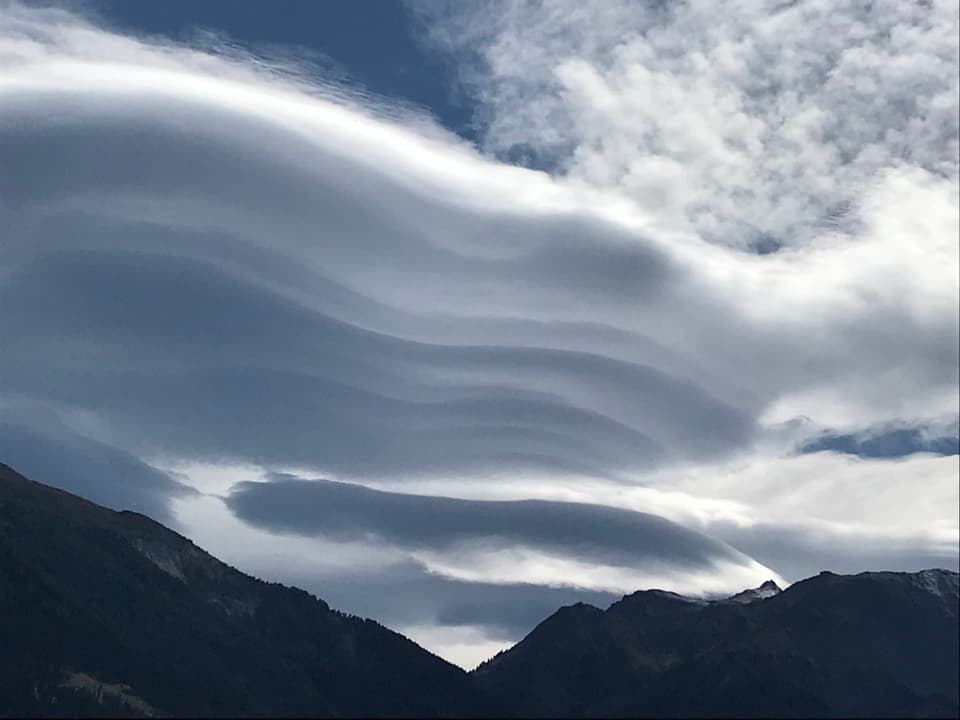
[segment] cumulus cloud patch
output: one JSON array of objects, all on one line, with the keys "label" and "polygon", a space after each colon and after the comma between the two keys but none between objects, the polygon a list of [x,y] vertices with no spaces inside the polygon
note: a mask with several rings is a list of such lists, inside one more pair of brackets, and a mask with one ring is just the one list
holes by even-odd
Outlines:
[{"label": "cumulus cloud patch", "polygon": [[700,2],[646,3],[618,0],[588,7],[573,0],[498,0],[482,5],[451,2],[411,2],[431,43],[450,53],[468,92],[475,96],[488,147],[509,154],[538,158],[573,178],[621,192],[672,223],[688,223],[713,242],[762,252],[807,243],[829,227],[857,233],[862,199],[881,171],[898,166],[916,167],[956,182],[958,166],[958,4],[953,0],[903,5],[893,0],[878,3],[754,0],[718,12],[712,4]]}]

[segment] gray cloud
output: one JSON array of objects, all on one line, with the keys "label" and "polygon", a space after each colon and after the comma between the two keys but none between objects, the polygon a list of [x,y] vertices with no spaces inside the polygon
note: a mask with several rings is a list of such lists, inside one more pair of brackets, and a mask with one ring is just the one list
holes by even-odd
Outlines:
[{"label": "gray cloud", "polygon": [[[659,117],[685,119],[664,134],[689,161],[679,177],[655,157],[636,158],[624,184],[592,176],[631,143],[636,113],[615,101],[595,128],[612,142],[579,146],[580,183],[500,165],[444,135],[326,95],[327,89],[249,58],[113,36],[66,13],[7,4],[0,12],[0,199],[0,399],[51,413],[41,424],[4,414],[5,460],[54,483],[79,448],[100,459],[65,483],[90,497],[161,513],[181,489],[151,467],[235,463],[367,482],[446,481],[461,495],[495,482],[507,497],[513,484],[606,480],[610,504],[655,472],[661,487],[644,497],[692,511],[757,514],[798,496],[778,485],[751,494],[729,477],[712,493],[704,474],[673,495],[687,467],[741,462],[771,424],[806,414],[826,427],[860,427],[956,411],[958,347],[955,166],[936,161],[957,100],[941,90],[943,46],[930,66],[912,63],[884,102],[899,114],[866,134],[887,139],[879,160],[857,144],[818,136],[809,112],[790,115],[794,141],[738,150],[701,126],[719,111],[718,128],[735,129],[771,108],[722,103],[727,82],[713,73],[685,73],[680,115],[634,91]],[[743,557],[726,545],[639,512],[551,502],[488,504],[444,498],[410,498],[328,483],[305,486],[283,483],[241,488],[231,501],[242,516],[270,528],[325,533],[348,542],[363,528],[407,552],[454,551],[461,540],[546,549],[569,557],[710,572],[711,559],[732,561],[732,575],[686,576],[687,585],[739,581]],[[435,622],[485,621],[455,579],[445,578],[452,601],[432,611]],[[566,63],[560,78],[574,107],[592,111],[590,68]],[[703,241],[732,239],[729,228],[748,230],[727,244],[749,244],[756,229],[783,248],[760,258]],[[901,90],[924,70],[930,112],[911,126],[900,121],[915,111]],[[800,478],[812,518],[831,514],[838,492]],[[831,149],[852,160],[855,199],[836,194]],[[883,515],[882,502],[862,503],[852,484],[843,487],[851,514]],[[796,569],[787,555],[733,534],[740,546]],[[637,64],[626,56],[601,78],[609,90]],[[654,210],[682,190],[681,221]],[[504,590],[520,598],[502,614],[526,618],[527,590]],[[947,498],[941,469],[922,497]],[[411,587],[434,582],[411,560]],[[911,527],[935,512],[918,501],[912,511]],[[860,76],[845,63],[832,90]],[[818,236],[828,215],[845,232]],[[806,245],[791,234],[798,223],[811,230]],[[537,582],[556,583],[560,571],[548,568]],[[746,76],[757,58],[743,45]],[[940,537],[955,528],[937,514]],[[606,131],[626,118],[625,134]],[[757,55],[771,68],[768,44]],[[908,158],[889,149],[914,146]],[[555,65],[548,56],[530,71]]]},{"label": "gray cloud", "polygon": [[583,601],[603,608],[620,598],[620,594],[579,588],[555,587],[533,584],[466,582],[429,572],[422,564],[412,561],[371,572],[319,578],[307,572],[286,571],[278,579],[311,590],[336,607],[345,608],[358,615],[372,617],[393,627],[432,625],[443,626],[468,626],[476,628],[489,640],[517,641],[561,606]]},{"label": "gray cloud", "polygon": [[[681,457],[721,454],[749,442],[755,397],[745,394],[746,409],[714,396],[704,385],[716,381],[674,373],[669,352],[631,329],[626,336],[637,352],[628,360],[607,356],[576,336],[559,347],[541,330],[543,346],[519,344],[512,332],[518,310],[564,333],[563,309],[595,319],[603,306],[618,315],[623,301],[659,304],[676,295],[670,278],[681,272],[661,251],[630,241],[615,226],[585,218],[470,213],[465,219],[450,205],[423,197],[359,163],[346,160],[262,123],[182,103],[148,121],[143,106],[76,108],[72,118],[49,126],[26,121],[15,102],[1,124],[0,159],[8,170],[2,188],[14,225],[0,295],[10,310],[0,322],[5,336],[14,340],[3,382],[13,391],[90,409],[108,417],[123,443],[165,453],[318,464],[340,474],[434,471],[512,465],[607,474]],[[449,338],[454,317],[477,313],[484,333]],[[444,310],[450,320],[430,320],[431,306]],[[364,204],[356,188],[377,196],[376,205]],[[300,157],[309,151],[321,162],[306,168]],[[422,335],[418,342],[397,335],[408,328]],[[432,216],[436,224],[423,228],[417,216]],[[345,279],[353,288],[327,280],[330,275]],[[401,297],[383,297],[383,289],[401,291]],[[509,249],[485,258],[501,242]],[[51,350],[70,345],[70,357]],[[131,202],[140,214],[127,218]]]},{"label": "gray cloud", "polygon": [[[307,309],[203,263],[154,253],[61,251],[36,258],[0,286],[0,301],[12,310],[0,319],[0,332],[19,341],[6,353],[4,382],[11,390],[94,411],[137,430],[133,441],[149,449],[200,457],[231,456],[262,462],[316,463],[343,474],[453,470],[461,463],[479,468],[513,463],[603,473],[658,462],[685,440],[677,430],[703,428],[700,441],[690,442],[689,454],[717,452],[745,441],[751,424],[744,414],[715,400],[697,387],[652,368],[582,353],[523,347],[446,347],[406,341],[361,329]],[[664,426],[656,441],[637,429],[552,393],[497,385],[497,377],[537,376],[590,391],[619,388]],[[427,373],[473,376],[484,382],[436,386]]]},{"label": "gray cloud", "polygon": [[344,483],[276,477],[266,483],[238,483],[227,498],[227,504],[242,520],[272,531],[315,535],[345,541],[372,538],[381,543],[413,549],[447,550],[470,544],[533,547],[588,562],[642,569],[663,564],[679,569],[710,568],[718,562],[746,563],[748,559],[719,542],[654,515],[599,505],[537,500],[511,501],[477,501],[386,492]]},{"label": "gray cloud", "polygon": [[173,520],[168,503],[170,497],[184,497],[196,492],[165,473],[146,464],[130,454],[95,441],[75,432],[60,423],[50,414],[20,407],[0,408],[0,457],[2,461],[30,479],[71,492],[113,509],[133,510],[169,524]]},{"label": "gray cloud", "polygon": [[[314,590],[328,601],[398,626],[469,627],[491,641],[516,641],[561,605],[582,601],[605,607],[620,596],[611,589],[596,589],[598,580],[554,573],[552,579],[531,573],[528,583],[506,580],[489,566],[478,574],[492,579],[465,581],[456,574],[503,552],[513,555],[530,551],[563,562],[617,570],[617,586],[640,587],[676,582],[680,578],[734,576],[720,584],[721,591],[755,581],[768,571],[728,545],[654,515],[598,505],[543,500],[485,501],[385,492],[351,484],[274,475],[265,482],[238,482],[224,500],[228,508],[245,523],[272,533],[310,537],[327,542],[368,544],[375,556],[377,546],[411,554],[404,562],[340,573],[282,570],[281,577]],[[686,587],[698,593],[696,580]]]}]

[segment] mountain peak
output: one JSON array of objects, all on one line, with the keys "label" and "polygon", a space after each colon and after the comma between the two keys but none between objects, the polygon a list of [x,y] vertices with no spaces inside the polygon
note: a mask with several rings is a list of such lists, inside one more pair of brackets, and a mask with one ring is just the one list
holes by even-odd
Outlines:
[{"label": "mountain peak", "polygon": [[728,602],[744,604],[763,600],[780,594],[782,590],[776,582],[771,579],[766,581],[756,588],[747,589],[725,599],[723,602]]}]

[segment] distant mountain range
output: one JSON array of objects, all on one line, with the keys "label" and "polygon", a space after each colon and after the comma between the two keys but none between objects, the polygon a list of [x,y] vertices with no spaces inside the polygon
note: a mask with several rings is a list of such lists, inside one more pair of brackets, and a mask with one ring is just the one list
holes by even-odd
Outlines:
[{"label": "distant mountain range", "polygon": [[472,675],[481,687],[519,714],[552,717],[826,717],[958,717],[958,574],[949,571],[930,570],[915,574],[882,572],[843,576],[826,572],[795,584],[782,593],[771,583],[722,601],[704,602],[657,590],[633,593],[604,611],[584,604],[562,608],[532,631],[523,641],[477,668]]},{"label": "distant mountain range", "polygon": [[112,511],[27,479],[0,464],[0,716],[307,716],[542,717],[719,716],[788,717],[869,716],[958,717],[960,583],[957,573],[934,569],[912,574],[880,572],[846,576],[823,573],[781,590],[771,582],[723,600],[707,601],[655,590],[629,594],[606,610],[582,604],[560,608],[519,643],[467,674],[376,622],[342,614],[302,590],[256,580],[220,562],[183,537],[140,514]]}]

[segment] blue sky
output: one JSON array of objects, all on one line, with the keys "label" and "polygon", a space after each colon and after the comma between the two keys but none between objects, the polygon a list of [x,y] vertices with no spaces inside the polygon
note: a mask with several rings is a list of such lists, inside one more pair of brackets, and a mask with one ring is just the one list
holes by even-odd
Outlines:
[{"label": "blue sky", "polygon": [[747,2],[721,17],[699,4],[499,0],[491,3],[91,2],[0,5],[0,210],[5,222],[0,254],[0,460],[31,476],[111,506],[146,511],[248,573],[303,586],[338,607],[374,617],[467,668],[512,643],[552,608],[579,600],[602,604],[651,586],[698,595],[732,593],[772,577],[785,584],[816,572],[958,567],[958,487],[960,136],[956,0],[921,5]]},{"label": "blue sky", "polygon": [[474,138],[473,109],[471,99],[456,86],[456,69],[443,56],[424,47],[419,22],[402,2],[352,2],[348,0],[285,0],[279,6],[257,0],[210,0],[198,3],[187,0],[171,0],[162,3],[118,0],[96,0],[89,5],[110,25],[128,32],[164,35],[175,40],[188,39],[199,30],[222,34],[250,48],[313,57],[322,71],[340,79],[346,84],[401,102],[424,108],[446,127],[465,137]]}]

